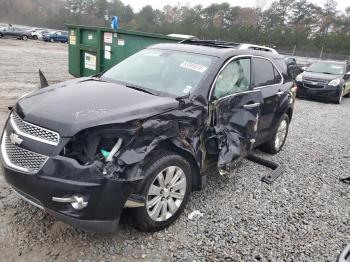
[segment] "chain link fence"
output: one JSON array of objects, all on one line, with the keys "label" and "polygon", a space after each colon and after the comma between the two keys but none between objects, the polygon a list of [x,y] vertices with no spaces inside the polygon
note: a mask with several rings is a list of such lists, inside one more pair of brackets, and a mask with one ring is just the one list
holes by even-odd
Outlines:
[{"label": "chain link fence", "polygon": [[321,49],[318,51],[311,51],[299,50],[296,48],[291,49],[289,48],[276,48],[276,49],[280,54],[290,56],[295,56],[299,64],[308,64],[321,60],[330,60],[341,61],[350,60],[350,54],[329,53],[325,52]]}]

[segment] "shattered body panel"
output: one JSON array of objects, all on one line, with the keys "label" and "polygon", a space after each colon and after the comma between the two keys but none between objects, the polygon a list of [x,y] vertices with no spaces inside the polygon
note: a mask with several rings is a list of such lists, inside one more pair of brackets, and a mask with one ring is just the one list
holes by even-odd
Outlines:
[{"label": "shattered body panel", "polygon": [[[210,95],[213,84],[220,69],[228,59],[237,55],[255,53],[250,50],[237,50],[231,51],[216,49],[213,54],[217,59],[197,88],[187,96],[179,97],[156,95],[127,87],[121,84],[108,82],[96,77],[75,79],[41,89],[19,100],[13,110],[22,120],[21,125],[35,125],[36,130],[42,128],[55,131],[61,136],[58,145],[52,146],[17,132],[18,138],[24,141],[16,146],[49,157],[37,174],[25,174],[6,164],[5,157],[2,157],[6,180],[18,191],[33,198],[54,215],[77,227],[95,231],[113,231],[127,199],[134,198],[144,204],[145,200],[142,194],[142,187],[145,181],[145,166],[160,150],[168,150],[181,155],[190,163],[193,179],[192,190],[199,190],[205,185],[205,177],[202,172],[206,168],[207,160],[214,157],[221,173],[229,172],[231,163],[241,157],[247,156],[252,149],[267,140],[259,139],[259,127],[264,110],[264,90],[253,90],[212,101]],[[66,203],[57,203],[52,201],[53,197],[66,197],[74,194],[80,194],[89,202],[88,207],[80,211],[74,210]],[[292,106],[289,93],[290,83],[284,87],[287,96],[273,113],[272,123],[276,123],[282,114]],[[169,44],[156,46],[156,48],[184,51],[189,48],[189,52],[204,54],[214,49],[207,47],[189,47]],[[16,133],[13,123],[8,119],[2,141],[6,140],[6,134]],[[122,140],[122,144],[110,161],[106,157],[116,146]]]},{"label": "shattered body panel", "polygon": [[[240,157],[245,157],[253,148],[257,132],[261,106],[260,106],[263,102],[262,96],[260,90],[246,95],[235,95],[217,102],[215,116],[216,114],[216,125],[215,129],[218,139],[218,143],[220,151],[218,159],[218,168],[229,170],[229,164]],[[247,104],[256,105],[256,106],[249,108],[242,107]]]}]

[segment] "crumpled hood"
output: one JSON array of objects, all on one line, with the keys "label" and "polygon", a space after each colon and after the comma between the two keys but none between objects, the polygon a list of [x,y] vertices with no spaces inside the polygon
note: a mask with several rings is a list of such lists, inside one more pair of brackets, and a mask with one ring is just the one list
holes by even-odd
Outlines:
[{"label": "crumpled hood", "polygon": [[328,74],[318,73],[304,71],[303,74],[303,78],[316,79],[320,80],[329,81],[339,78],[343,78],[341,77],[343,76],[339,75]]},{"label": "crumpled hood", "polygon": [[39,90],[19,100],[16,105],[16,111],[25,121],[59,132],[62,137],[70,137],[82,130],[90,127],[107,124],[118,123],[124,123],[132,120],[141,119],[165,112],[178,107],[178,102],[175,98],[157,96],[129,88],[119,84],[103,82],[89,78],[79,78],[54,85]]}]

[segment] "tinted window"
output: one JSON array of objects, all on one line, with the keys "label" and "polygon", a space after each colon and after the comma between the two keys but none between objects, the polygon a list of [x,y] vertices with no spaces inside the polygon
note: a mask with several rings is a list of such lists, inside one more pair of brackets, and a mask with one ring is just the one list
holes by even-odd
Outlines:
[{"label": "tinted window", "polygon": [[255,87],[265,86],[275,84],[275,77],[274,68],[271,62],[265,59],[258,58],[254,58],[254,73]]},{"label": "tinted window", "polygon": [[273,66],[274,70],[275,79],[275,83],[277,84],[281,83],[282,79],[282,78],[280,74],[277,69]]},{"label": "tinted window", "polygon": [[233,61],[228,64],[225,68],[219,75],[216,81],[215,86],[215,90],[214,94],[215,98],[221,98],[231,94],[247,91],[250,89],[250,81],[251,77],[250,66],[250,58],[244,58],[242,59],[238,59]]}]

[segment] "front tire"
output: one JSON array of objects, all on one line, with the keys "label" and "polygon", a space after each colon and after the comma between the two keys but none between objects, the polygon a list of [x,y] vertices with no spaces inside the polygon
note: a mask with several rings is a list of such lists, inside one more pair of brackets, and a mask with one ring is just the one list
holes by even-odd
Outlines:
[{"label": "front tire", "polygon": [[22,40],[27,41],[28,39],[29,38],[25,35],[24,34],[21,38]]},{"label": "front tire", "polygon": [[142,191],[146,201],[145,206],[137,208],[132,208],[130,211],[133,222],[136,228],[142,231],[153,232],[161,230],[167,227],[175,221],[183,211],[189,199],[192,186],[192,177],[190,164],[181,156],[177,154],[169,152],[161,152],[160,154],[156,154],[152,160],[146,165],[143,171],[145,179]]},{"label": "front tire", "polygon": [[339,96],[336,101],[336,104],[341,104],[342,103],[342,99],[344,95],[344,88],[341,88],[341,90]]},{"label": "front tire", "polygon": [[50,41],[52,43],[54,43],[55,42],[53,38],[51,38]]},{"label": "front tire", "polygon": [[279,121],[273,137],[271,140],[261,146],[261,150],[267,153],[271,154],[275,154],[279,152],[283,147],[285,143],[288,133],[290,120],[287,114],[284,114]]},{"label": "front tire", "polygon": [[38,40],[38,36],[34,35],[33,38],[33,40]]}]

